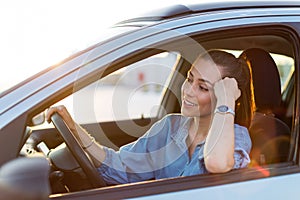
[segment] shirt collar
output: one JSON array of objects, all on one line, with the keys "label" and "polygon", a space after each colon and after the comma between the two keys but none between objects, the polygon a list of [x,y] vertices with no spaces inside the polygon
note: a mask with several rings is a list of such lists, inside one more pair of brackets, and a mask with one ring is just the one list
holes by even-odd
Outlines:
[{"label": "shirt collar", "polygon": [[[186,138],[187,138],[190,125],[190,123],[193,118],[189,117],[181,116],[181,117],[177,123],[179,123],[179,125],[177,129],[176,129],[171,133],[171,137],[176,144],[181,148],[187,149],[186,148]],[[205,138],[204,140],[200,142],[197,146],[200,146],[204,144],[206,140]]]},{"label": "shirt collar", "polygon": [[186,149],[186,139],[188,135],[189,128],[190,122],[192,118],[183,116],[181,116],[178,122],[179,124],[178,128],[174,130],[171,134],[171,137],[173,140],[180,148],[185,149]]}]

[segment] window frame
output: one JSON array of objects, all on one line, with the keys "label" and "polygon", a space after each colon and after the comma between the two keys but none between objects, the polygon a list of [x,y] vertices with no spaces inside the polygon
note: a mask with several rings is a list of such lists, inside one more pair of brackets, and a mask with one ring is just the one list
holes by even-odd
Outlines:
[{"label": "window frame", "polygon": [[[256,180],[292,174],[296,173],[300,173],[300,169],[298,165],[298,159],[292,159],[288,162],[272,164],[267,166],[255,167],[240,169],[223,174],[219,174],[197,175],[185,177],[178,177],[174,179],[167,179],[141,182],[137,184],[119,185],[118,188],[106,189],[104,188],[89,194],[96,197],[100,194],[102,198],[113,199],[132,197],[137,197],[147,195],[159,194],[169,192],[175,192],[200,188],[204,188],[214,186],[220,186],[226,184],[232,184],[252,180]],[[269,25],[268,26],[262,25],[257,25],[255,26],[250,26],[247,31],[242,30],[242,34],[240,28],[233,28],[228,31],[228,36],[233,37],[239,35],[250,35],[258,31],[265,34],[270,33],[274,34],[274,29],[280,32],[285,32],[294,36],[294,32],[285,26]],[[177,69],[181,74],[186,72],[189,64],[185,61],[181,60],[181,66]],[[209,40],[213,40],[213,38],[218,38],[219,31],[212,30],[211,33],[207,33],[203,35],[209,35]],[[171,92],[168,93],[164,98],[163,103],[165,106],[170,99],[174,101],[174,98],[170,96]],[[172,85],[179,86],[175,75],[170,82],[172,91]],[[80,194],[68,194],[73,198],[82,196]],[[296,128],[293,128],[293,132],[295,136],[298,135]],[[300,73],[298,71],[299,66],[295,64],[295,72]],[[299,155],[298,151],[295,151],[295,155],[292,157]],[[134,194],[129,194],[128,191],[135,191]],[[144,190],[146,186],[148,190]],[[200,33],[198,34],[202,35],[204,34]],[[297,49],[298,47],[293,47]]]},{"label": "window frame", "polygon": [[[105,188],[79,193],[65,194],[66,198],[86,197],[87,195],[92,198],[100,197],[110,199],[137,197],[147,195],[187,190],[199,188],[204,188],[208,187],[254,180],[259,180],[267,178],[275,177],[300,173],[299,162],[299,148],[298,150],[299,142],[298,138],[299,130],[299,82],[297,82],[295,90],[296,94],[296,99],[294,109],[294,117],[293,121],[294,125],[292,130],[293,136],[292,138],[294,147],[290,152],[292,153],[290,162],[275,164],[268,166],[263,166],[260,168],[250,168],[235,170],[225,174],[199,175],[162,180],[141,182],[142,183],[135,184],[121,185],[116,188]],[[274,29],[288,33],[293,46],[293,51],[295,54],[295,70],[296,80],[299,80],[299,36],[288,23],[281,23],[279,26],[277,22],[267,22],[269,23],[264,22],[247,25],[242,25],[242,29],[239,25],[221,27],[220,26],[213,29],[208,29],[202,32],[197,32],[197,34],[205,35],[213,32],[216,33],[219,31],[227,31],[232,34],[236,31],[243,29],[243,34],[248,31],[250,33],[246,28],[268,31],[274,31]],[[131,56],[127,59],[130,60],[135,56]],[[168,99],[168,94],[163,99]],[[267,174],[263,173],[266,171],[270,172]],[[196,35],[196,31],[192,34],[192,35]],[[140,52],[135,55],[141,55]],[[162,102],[166,104],[166,100]],[[130,193],[134,190],[134,194]],[[172,85],[173,78],[170,84]]]}]

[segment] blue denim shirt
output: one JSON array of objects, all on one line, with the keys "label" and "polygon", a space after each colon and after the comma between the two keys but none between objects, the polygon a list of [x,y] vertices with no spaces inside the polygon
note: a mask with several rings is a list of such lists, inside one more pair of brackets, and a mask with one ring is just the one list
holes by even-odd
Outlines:
[{"label": "blue denim shirt", "polygon": [[[154,124],[146,133],[135,142],[122,146],[117,152],[112,149],[105,147],[106,157],[103,163],[98,169],[99,172],[108,184],[114,184],[127,183],[153,179],[157,179],[208,173],[205,167],[203,152],[205,140],[198,144],[191,158],[190,159],[186,139],[188,134],[190,119],[179,114],[170,114]],[[234,169],[246,167],[250,161],[249,154],[251,147],[251,140],[249,136],[248,130],[244,127],[235,124],[235,147],[234,158],[235,160]]]}]

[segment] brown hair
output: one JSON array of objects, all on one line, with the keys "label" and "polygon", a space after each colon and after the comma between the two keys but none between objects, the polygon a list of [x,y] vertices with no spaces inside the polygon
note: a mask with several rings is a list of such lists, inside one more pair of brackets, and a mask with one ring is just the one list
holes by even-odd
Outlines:
[{"label": "brown hair", "polygon": [[235,114],[236,112],[235,119],[235,123],[245,127],[249,128],[251,122],[254,109],[254,105],[253,88],[252,84],[251,71],[249,65],[244,61],[246,60],[236,58],[233,54],[224,51],[218,50],[211,50],[200,56],[203,58],[212,60],[221,70],[221,74],[222,78],[228,77],[231,78],[235,78],[238,84],[238,86],[241,91],[241,95],[236,101]]}]

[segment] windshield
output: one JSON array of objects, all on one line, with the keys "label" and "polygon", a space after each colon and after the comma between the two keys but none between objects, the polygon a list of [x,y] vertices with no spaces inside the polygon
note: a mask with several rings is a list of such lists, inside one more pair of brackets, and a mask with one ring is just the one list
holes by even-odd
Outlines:
[{"label": "windshield", "polygon": [[[138,28],[133,26],[127,27],[124,26],[120,27],[112,27],[105,29],[98,35],[92,38],[81,38],[80,42],[73,41],[75,42],[71,44],[70,43],[66,44],[59,44],[58,48],[60,52],[60,55],[47,59],[42,59],[37,55],[33,55],[25,60],[20,60],[20,63],[12,67],[8,65],[3,67],[2,69],[6,69],[1,73],[0,94],[6,90],[36,74],[50,66],[52,66],[66,58],[72,55],[93,45],[101,42],[118,35],[124,33],[125,33]],[[15,55],[16,58],[21,58],[23,55]],[[3,62],[2,65],[6,65]]]}]

